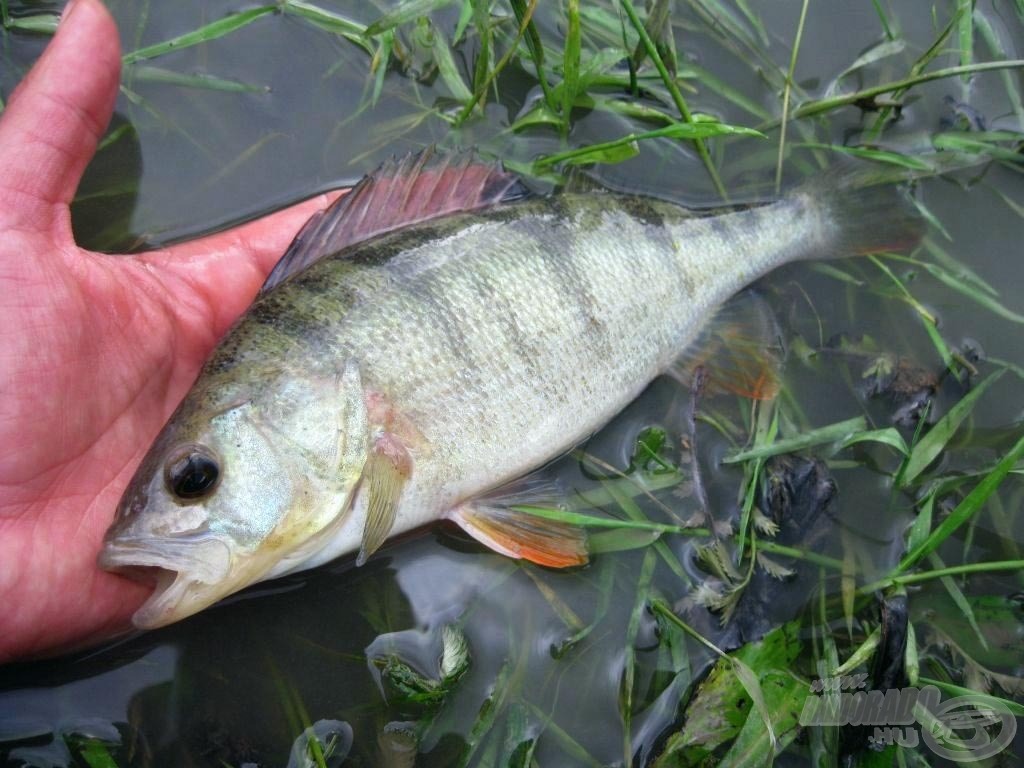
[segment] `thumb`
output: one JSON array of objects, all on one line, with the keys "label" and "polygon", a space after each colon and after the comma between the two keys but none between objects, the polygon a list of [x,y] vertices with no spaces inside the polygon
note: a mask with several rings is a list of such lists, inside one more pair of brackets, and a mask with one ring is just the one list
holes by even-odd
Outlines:
[{"label": "thumb", "polygon": [[70,224],[67,209],[81,177],[110,118],[116,97],[120,70],[120,44],[115,23],[99,0],[70,0],[52,42],[13,95],[0,120],[0,198],[0,224],[70,236]]}]

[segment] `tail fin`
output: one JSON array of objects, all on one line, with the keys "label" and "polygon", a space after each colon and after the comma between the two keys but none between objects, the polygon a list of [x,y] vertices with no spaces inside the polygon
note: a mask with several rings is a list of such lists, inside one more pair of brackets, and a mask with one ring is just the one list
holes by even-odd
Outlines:
[{"label": "tail fin", "polygon": [[816,207],[823,207],[838,230],[835,236],[835,257],[866,254],[882,251],[911,249],[917,245],[925,231],[925,222],[923,217],[891,175],[881,175],[868,169],[851,169],[841,165],[839,169],[825,173],[799,188],[798,194],[808,197]]}]

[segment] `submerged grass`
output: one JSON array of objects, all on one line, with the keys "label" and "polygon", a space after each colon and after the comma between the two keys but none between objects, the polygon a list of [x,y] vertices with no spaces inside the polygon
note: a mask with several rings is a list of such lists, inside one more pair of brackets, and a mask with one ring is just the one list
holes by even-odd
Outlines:
[{"label": "submerged grass", "polygon": [[[934,684],[952,696],[970,693],[1024,716],[1008,675],[992,674],[985,655],[999,646],[981,600],[1002,596],[992,574],[1020,574],[1024,568],[1013,540],[996,560],[969,533],[986,514],[1013,535],[1012,516],[997,518],[996,503],[1024,474],[1024,436],[1016,424],[995,447],[978,443],[965,427],[1023,367],[975,361],[986,376],[971,382],[972,367],[943,329],[933,298],[964,299],[1015,334],[1024,316],[933,236],[912,254],[879,254],[860,266],[817,265],[848,291],[850,328],[858,328],[858,296],[879,295],[890,318],[909,306],[941,364],[942,382],[958,396],[944,405],[932,389],[913,426],[885,423],[858,388],[868,377],[853,364],[873,355],[876,376],[888,349],[829,347],[819,318],[810,341],[790,330],[804,366],[823,374],[826,357],[845,367],[851,410],[822,419],[805,414],[794,391],[755,409],[728,399],[702,401],[696,423],[721,439],[732,499],[717,489],[714,503],[732,514],[705,516],[710,505],[696,480],[708,457],[678,448],[676,435],[640,440],[626,471],[581,452],[572,460],[594,479],[567,507],[522,507],[536,517],[587,528],[600,570],[597,577],[551,576],[525,565],[526,578],[560,622],[565,633],[550,651],[556,665],[572,664],[604,635],[616,636],[620,763],[668,766],[705,762],[770,765],[777,754],[836,762],[840,729],[811,728],[803,745],[795,718],[812,679],[867,670],[881,658],[883,629],[874,596],[904,596],[912,607],[925,593],[947,597],[944,610],[915,613],[903,659],[909,681]],[[870,0],[881,40],[844,65],[824,90],[795,80],[801,45],[813,36],[815,5],[803,2],[790,44],[780,47],[755,4],[717,0],[648,3],[571,0],[548,8],[534,0],[405,0],[351,15],[326,2],[283,0],[238,11],[124,55],[127,82],[239,93],[260,93],[264,87],[210,74],[187,73],[151,63],[172,52],[226,42],[241,29],[283,14],[357,48],[366,63],[363,101],[353,114],[370,114],[397,73],[415,81],[409,112],[379,125],[382,145],[420,139],[424,124],[457,144],[486,122],[488,104],[508,105],[526,77],[531,88],[485,148],[494,153],[536,137],[540,150],[509,157],[509,165],[540,178],[560,180],[573,166],[622,163],[646,154],[669,158],[669,149],[690,153],[719,200],[744,197],[743,176],[755,175],[778,192],[788,172],[815,173],[831,152],[894,168],[917,180],[939,173],[949,152],[967,160],[956,168],[994,162],[1019,169],[1024,126],[1019,60],[994,24],[968,0],[935,7],[935,37],[925,44],[903,38],[904,19],[887,4]],[[856,567],[870,560],[845,533],[840,546],[782,543],[764,498],[771,489],[770,460],[795,454],[815,456],[834,473],[861,471],[886,489],[877,505],[909,519],[902,559],[873,568]],[[453,765],[559,765],[605,765],[553,705],[524,682],[529,641],[511,627],[510,655],[497,669],[460,734],[462,745]],[[967,108],[953,106],[959,122],[928,135],[926,153],[899,131],[895,116],[923,96],[921,86],[943,80],[965,104],[975,79],[997,75],[1007,101],[1001,127],[972,125]],[[756,640],[727,644],[721,624],[762,574],[784,584],[797,572],[811,583],[807,611]],[[284,718],[296,738],[313,726],[297,687],[271,664]],[[764,86],[757,95],[692,52],[710,42]],[[53,33],[55,14],[12,13],[0,2],[4,34]],[[89,766],[128,765],[117,744],[85,739],[75,755]],[[253,161],[276,133],[216,164],[210,184]],[[659,752],[642,738],[642,722],[658,705],[665,709]],[[595,139],[580,140],[575,133],[591,110],[613,125]],[[125,95],[172,131],[189,134],[128,85]],[[852,141],[837,145],[832,120],[847,120],[857,109],[864,114]],[[941,631],[951,620],[962,621],[978,646],[966,649]],[[883,759],[925,765],[928,758],[896,746]],[[433,711],[409,727],[420,737],[442,722]],[[330,764],[322,745],[310,739],[308,757],[315,766]],[[1023,203],[996,189],[1013,215],[1024,215]],[[964,684],[993,679],[1007,697]],[[704,606],[716,608],[706,627],[689,620]],[[612,622],[617,600],[628,606],[625,624]],[[127,134],[124,125],[106,139],[105,149]],[[1007,610],[999,618],[1020,628],[1020,617]],[[753,144],[767,137],[778,139],[768,150]],[[699,662],[700,648],[712,652],[711,662]],[[588,597],[582,608],[570,582]],[[402,715],[381,704],[380,717]]]}]

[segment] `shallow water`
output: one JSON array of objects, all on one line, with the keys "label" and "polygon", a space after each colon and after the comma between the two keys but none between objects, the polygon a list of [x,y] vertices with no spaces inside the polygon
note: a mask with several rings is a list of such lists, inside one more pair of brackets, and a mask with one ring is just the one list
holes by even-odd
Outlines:
[{"label": "shallow water", "polygon": [[[453,529],[439,527],[389,544],[360,569],[347,560],[254,588],[178,625],[63,659],[0,669],[0,765],[84,765],[82,741],[103,745],[118,766],[286,765],[294,742],[311,722],[345,721],[353,728],[349,765],[401,765],[388,723],[420,724],[417,765],[505,765],[516,744],[533,741],[539,766],[646,764],[675,730],[712,653],[690,640],[685,655],[669,651],[670,630],[644,606],[655,595],[675,605],[690,588],[666,563],[676,557],[692,579],[707,576],[694,562],[695,537],[663,536],[666,556],[647,548],[598,555],[588,568],[563,573],[522,565],[488,552]],[[507,159],[524,161],[564,147],[556,130],[542,127],[508,130],[540,97],[533,71],[514,63],[502,74],[482,116],[454,129],[436,113],[453,114],[453,101],[442,77],[423,73],[429,57],[413,53],[408,71],[388,70],[377,106],[356,111],[368,95],[368,55],[361,48],[294,15],[270,14],[224,38],[128,67],[113,129],[130,126],[97,155],[75,207],[75,227],[83,244],[115,250],[185,238],[357,178],[385,157],[431,143],[481,147]],[[858,381],[871,355],[840,354],[828,340],[872,338],[878,351],[900,355],[938,376],[944,367],[918,316],[870,262],[834,263],[849,279],[809,263],[781,268],[756,286],[774,309],[790,349],[780,410],[783,435],[864,415],[879,429],[890,425],[900,404],[867,396]],[[808,545],[820,554],[852,558],[862,584],[884,574],[899,559],[905,527],[913,520],[912,495],[890,490],[897,457],[884,446],[863,444],[836,453],[824,449],[838,493]],[[1024,184],[1018,171],[994,167],[968,188],[943,180],[922,181],[916,194],[950,235],[929,234],[951,258],[999,288],[999,301],[1012,312],[1024,312],[1024,272],[1018,267],[1021,218],[1003,198],[1024,205]],[[757,73],[761,62],[722,46],[711,23],[689,3],[677,2],[674,30],[691,109],[753,127],[780,111],[780,94]],[[992,130],[1024,130],[999,72],[917,86],[879,144],[915,152],[957,114],[945,98],[971,105]],[[793,80],[809,94],[820,98],[835,78],[884,36],[872,2],[812,3]],[[885,261],[918,301],[940,318],[939,333],[951,348],[973,341],[987,358],[1024,366],[1021,320],[998,316],[911,264]],[[1022,380],[1009,373],[986,393],[938,465],[927,470],[935,476],[991,466],[1022,434]],[[695,451],[715,519],[736,519],[744,470],[719,460],[750,433],[748,403],[702,398]],[[709,205],[719,199],[691,145],[658,140],[624,163],[600,167],[597,175],[613,186]],[[692,462],[678,446],[690,393],[661,379],[584,448],[617,469],[626,467],[643,428],[663,426],[670,437],[665,457],[689,474]],[[434,711],[383,693],[380,670],[368,659],[392,652],[426,676],[437,678],[442,628],[455,623],[465,632],[471,667]],[[944,562],[1013,560],[1024,536],[1020,481],[1011,476],[983,514],[940,549]],[[127,52],[166,39],[249,6],[232,1],[165,3],[111,2]],[[902,78],[949,18],[951,5],[883,4],[907,47],[844,78],[838,92]],[[770,195],[779,133],[771,128],[767,139],[711,142],[725,185],[737,199]],[[818,569],[803,563],[796,581],[763,587],[769,599],[743,602],[740,613],[753,629],[815,614],[820,596]],[[875,117],[852,106],[789,126],[789,142],[856,143]],[[603,141],[653,126],[599,109],[576,109],[568,147]],[[778,67],[787,67],[801,3],[772,2],[759,46]],[[5,99],[46,39],[4,30],[0,90]],[[1022,20],[1009,4],[977,5],[1013,59],[1024,55]],[[928,582],[908,598],[922,636],[929,617],[957,615],[938,582]],[[569,456],[554,468],[599,509],[622,517],[622,503],[600,497],[602,484],[581,474],[579,458]],[[685,520],[698,508],[693,496],[665,490],[636,502],[654,521],[673,522],[661,505]],[[616,45],[618,17],[603,4],[585,21],[584,49]],[[958,584],[970,596],[1000,597],[1020,593],[1021,574],[979,576]],[[1021,675],[1021,659],[1010,650],[1024,623],[1010,610],[1016,628],[989,664],[1008,674]],[[155,82],[169,72],[230,80],[241,92]],[[938,387],[930,418],[945,413],[968,389],[950,375]],[[730,650],[741,642],[698,608],[686,619]],[[811,151],[794,147],[785,166],[789,184],[817,169]],[[372,4],[340,2],[321,6],[366,24],[382,15]],[[751,103],[747,110],[698,77],[688,77],[691,64],[714,75]],[[543,40],[560,48],[565,26],[560,14],[537,18]],[[436,27],[451,39],[460,13],[458,3],[434,12]],[[870,599],[859,605],[855,647],[878,612]],[[478,51],[474,37],[454,50],[464,74]],[[623,725],[624,674],[634,674],[630,727]],[[784,763],[809,763],[809,747],[796,744]],[[832,570],[820,580],[832,598],[839,594],[839,578]],[[14,15],[38,12],[38,3],[8,3]],[[942,54],[931,68],[958,64],[956,52]],[[802,672],[813,678],[813,657],[805,646]],[[631,103],[672,108],[649,95]],[[1004,754],[1024,757],[1020,739]],[[490,696],[494,721],[479,713]],[[828,616],[842,625],[842,611],[833,605]],[[1013,71],[1010,86],[1021,91],[1021,73]],[[738,20],[743,5],[727,5]]]}]

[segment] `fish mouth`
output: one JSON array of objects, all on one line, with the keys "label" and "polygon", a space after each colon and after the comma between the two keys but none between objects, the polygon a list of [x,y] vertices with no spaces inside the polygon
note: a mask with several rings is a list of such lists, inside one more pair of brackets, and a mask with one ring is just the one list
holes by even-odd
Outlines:
[{"label": "fish mouth", "polygon": [[154,629],[187,617],[211,605],[232,591],[230,575],[232,558],[228,544],[215,536],[207,535],[152,539],[120,538],[105,542],[98,559],[100,567],[136,580],[154,584],[154,592],[132,617],[133,625],[140,629]]}]

